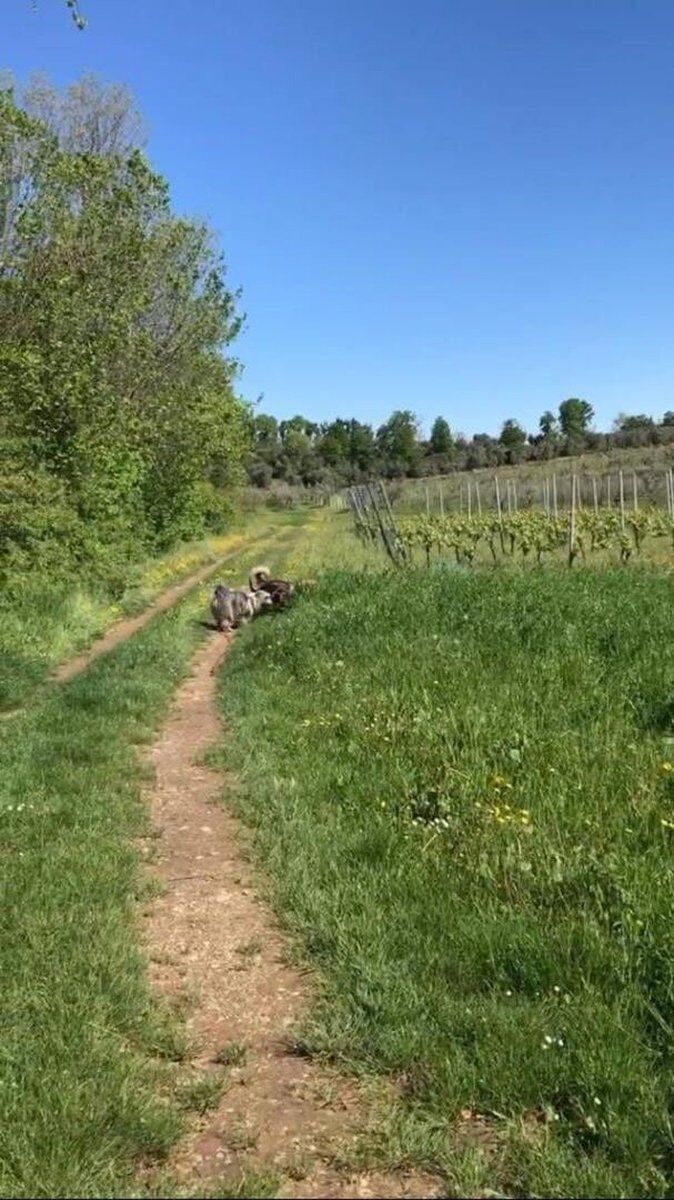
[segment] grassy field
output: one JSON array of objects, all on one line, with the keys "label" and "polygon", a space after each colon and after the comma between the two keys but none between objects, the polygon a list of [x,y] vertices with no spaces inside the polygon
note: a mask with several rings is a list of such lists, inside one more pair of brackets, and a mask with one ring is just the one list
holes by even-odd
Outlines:
[{"label": "grassy field", "polygon": [[[442,1170],[454,1195],[474,1195],[487,1188],[516,1195],[671,1196],[672,1026],[674,1022],[674,869],[674,640],[671,636],[674,584],[671,575],[632,567],[627,570],[509,573],[412,570],[380,577],[349,571],[325,575],[277,622],[262,622],[235,646],[222,675],[220,699],[228,728],[223,760],[241,776],[237,808],[254,828],[260,860],[269,872],[275,903],[324,982],[321,1003],[302,1034],[305,1053],[323,1054],[364,1075],[394,1078],[397,1098],[377,1139],[382,1160],[424,1163]],[[342,539],[340,558],[349,558],[344,531],[331,543],[327,524],[317,535],[316,558]]]},{"label": "grassy field", "polygon": [[102,588],[75,580],[67,584],[38,579],[5,589],[0,597],[0,712],[18,705],[54,666],[88,644],[116,620],[145,608],[159,593],[203,566],[235,553],[247,541],[260,538],[266,546],[285,528],[293,528],[304,515],[260,512],[238,519],[230,534],[182,546],[168,554],[130,569],[126,588],[120,597],[114,598]]},{"label": "grassy field", "polygon": [[542,506],[544,482],[556,474],[560,506],[568,508],[572,474],[577,476],[580,499],[587,505],[593,504],[592,478],[596,477],[600,502],[608,499],[607,480],[611,476],[611,499],[614,504],[618,501],[619,471],[623,471],[626,502],[631,508],[632,500],[633,474],[637,475],[637,495],[641,502],[653,502],[666,509],[667,503],[665,471],[674,466],[674,445],[621,449],[495,468],[483,468],[416,480],[411,479],[387,485],[395,511],[401,515],[428,511],[438,513],[442,507],[445,512],[467,511],[470,487],[472,512],[478,506],[476,485],[480,493],[480,503],[484,510],[495,507],[494,475],[498,476],[502,504],[507,506],[507,489],[516,486],[518,506]]},{"label": "grassy field", "polygon": [[[145,894],[133,838],[147,831],[137,747],[152,737],[203,633],[209,589],[206,585],[171,612],[155,619],[141,632],[70,683],[43,690],[26,711],[0,725],[0,859],[2,863],[0,1039],[0,1194],[7,1197],[138,1195],[133,1179],[139,1164],[161,1159],[179,1131],[183,1093],[173,1103],[170,1062],[182,1054],[180,1030],[150,995],[137,934],[137,906]],[[294,543],[304,536],[301,514],[286,524],[269,551],[272,568],[278,568]],[[227,575],[242,581],[261,552],[255,544],[229,563]]]}]

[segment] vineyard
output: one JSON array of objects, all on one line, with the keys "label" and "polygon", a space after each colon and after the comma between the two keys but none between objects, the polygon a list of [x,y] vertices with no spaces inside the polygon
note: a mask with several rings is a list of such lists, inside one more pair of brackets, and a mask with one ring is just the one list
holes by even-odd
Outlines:
[{"label": "vineyard", "polygon": [[503,504],[496,478],[495,508],[483,508],[476,486],[476,506],[471,508],[469,491],[467,510],[445,512],[441,502],[440,512],[432,512],[428,503],[427,512],[395,514],[384,484],[366,485],[349,490],[348,499],[357,534],[363,543],[380,543],[396,565],[411,565],[421,556],[429,566],[434,556],[444,559],[452,555],[458,564],[469,566],[487,560],[495,564],[510,560],[538,563],[565,557],[569,565],[601,555],[602,562],[614,560],[626,565],[632,557],[659,544],[667,554],[674,545],[674,479],[666,472],[666,509],[649,502],[639,507],[635,478],[632,507],[626,505],[621,472],[618,505],[600,504],[595,486],[593,506],[583,507],[578,479],[572,476],[568,511],[558,504],[556,487],[544,491],[543,507],[518,507],[515,489],[508,486]]},{"label": "vineyard", "polygon": [[410,561],[419,549],[430,563],[433,553],[443,556],[453,553],[458,563],[473,564],[480,549],[484,549],[495,563],[508,556],[543,563],[544,558],[567,551],[570,564],[578,557],[582,560],[600,551],[614,551],[621,562],[625,563],[635,554],[640,554],[646,539],[669,539],[674,547],[674,519],[661,509],[641,509],[622,516],[618,511],[606,508],[557,515],[535,510],[521,511],[503,515],[495,512],[482,515],[425,515],[400,519],[397,526],[398,537],[404,554]]}]

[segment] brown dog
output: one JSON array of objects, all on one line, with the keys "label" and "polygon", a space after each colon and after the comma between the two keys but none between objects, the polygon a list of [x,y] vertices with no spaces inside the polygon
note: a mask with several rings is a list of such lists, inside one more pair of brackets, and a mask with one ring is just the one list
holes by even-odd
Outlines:
[{"label": "brown dog", "polygon": [[277,607],[284,606],[290,599],[294,590],[293,584],[286,580],[272,579],[268,568],[264,566],[259,566],[252,569],[249,580],[251,591],[256,592],[263,592],[270,596],[272,604]]}]

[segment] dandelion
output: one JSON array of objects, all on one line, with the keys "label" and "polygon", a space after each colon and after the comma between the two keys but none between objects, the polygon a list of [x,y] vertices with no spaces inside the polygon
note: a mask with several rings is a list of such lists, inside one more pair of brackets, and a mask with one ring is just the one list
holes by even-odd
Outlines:
[{"label": "dandelion", "polygon": [[663,761],[660,765],[660,770],[662,774],[666,775],[671,774],[674,770],[674,764],[670,761]]},{"label": "dandelion", "polygon": [[512,784],[503,776],[496,774],[494,774],[491,781],[493,787],[497,790],[502,789],[512,789]]}]

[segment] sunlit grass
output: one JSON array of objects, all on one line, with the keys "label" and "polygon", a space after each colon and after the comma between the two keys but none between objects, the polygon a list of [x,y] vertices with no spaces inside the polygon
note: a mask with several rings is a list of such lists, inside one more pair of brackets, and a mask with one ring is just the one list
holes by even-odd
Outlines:
[{"label": "sunlit grass", "polygon": [[265,512],[247,515],[230,534],[177,548],[169,554],[129,569],[128,584],[122,596],[114,599],[101,587],[85,581],[55,582],[43,577],[23,581],[20,585],[7,588],[0,600],[0,711],[18,705],[53,667],[90,643],[116,620],[146,607],[159,593],[193,573],[201,567],[244,552],[249,543],[271,546],[277,536],[301,523],[302,516]]},{"label": "sunlit grass", "polygon": [[[70,682],[41,691],[20,714],[0,724],[0,1030],[0,1196],[114,1196],[139,1194],[135,1173],[141,1162],[146,1170],[166,1155],[180,1129],[179,1106],[202,1109],[215,1102],[218,1081],[177,1081],[172,1102],[163,1063],[185,1054],[184,1036],[150,993],[138,932],[138,904],[148,900],[132,838],[147,831],[147,814],[141,801],[138,745],[150,741],[200,640],[208,610],[208,590],[205,586]],[[273,570],[281,569],[284,555],[304,531],[297,521],[264,546]],[[261,550],[255,543],[227,563],[232,578],[243,582]],[[245,1182],[219,1194],[251,1195]]]},{"label": "sunlit grass", "polygon": [[[243,777],[238,809],[254,827],[278,907],[324,976],[325,994],[302,1039],[306,1052],[328,1054],[350,1068],[394,1076],[401,1098],[380,1147],[382,1155],[440,1165],[458,1195],[478,1185],[517,1195],[666,1195],[671,1164],[671,1029],[674,1024],[672,831],[674,824],[674,582],[652,570],[498,573],[416,570],[382,576],[328,574],[277,622],[261,622],[233,652],[222,675],[221,702],[228,726],[225,761]],[[487,1127],[487,1153],[479,1153],[469,1138],[473,1127]]]}]

